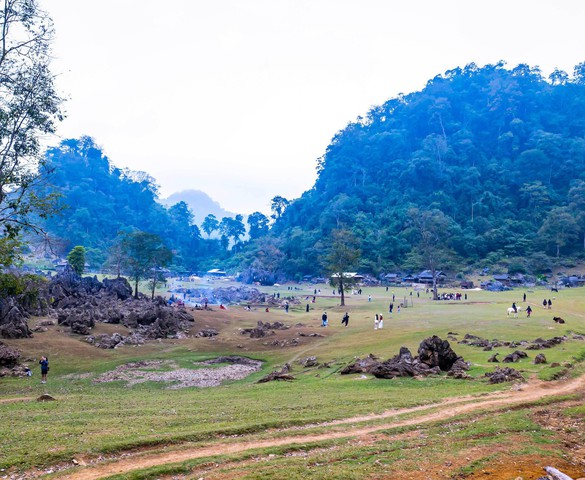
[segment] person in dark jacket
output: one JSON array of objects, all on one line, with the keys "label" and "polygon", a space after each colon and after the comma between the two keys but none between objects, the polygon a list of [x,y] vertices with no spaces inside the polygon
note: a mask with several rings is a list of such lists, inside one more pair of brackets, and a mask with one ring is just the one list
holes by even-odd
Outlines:
[{"label": "person in dark jacket", "polygon": [[49,371],[49,362],[47,357],[43,356],[42,356],[39,362],[39,363],[41,367],[41,383],[46,383],[48,371]]}]

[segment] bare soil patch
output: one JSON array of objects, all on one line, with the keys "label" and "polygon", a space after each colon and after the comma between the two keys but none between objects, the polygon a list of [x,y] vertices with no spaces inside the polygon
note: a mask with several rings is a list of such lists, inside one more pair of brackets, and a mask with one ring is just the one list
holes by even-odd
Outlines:
[{"label": "bare soil patch", "polygon": [[[218,386],[227,381],[240,380],[261,369],[262,362],[246,359],[249,361],[208,368],[201,368],[195,369],[179,368],[174,361],[148,361],[134,362],[119,366],[114,370],[102,374],[93,380],[97,383],[102,383],[116,381],[125,381],[128,387],[149,381],[169,383],[168,389],[175,389],[193,387],[213,387]],[[209,366],[210,363],[196,362],[195,365],[202,365]]]}]

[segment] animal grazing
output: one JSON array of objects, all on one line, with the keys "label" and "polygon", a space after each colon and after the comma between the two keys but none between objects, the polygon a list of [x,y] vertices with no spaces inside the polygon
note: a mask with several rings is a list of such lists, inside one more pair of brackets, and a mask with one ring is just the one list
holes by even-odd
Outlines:
[{"label": "animal grazing", "polygon": [[511,307],[510,306],[507,310],[507,315],[509,318],[511,314],[512,315],[516,318],[518,317],[518,313],[522,311],[522,307],[518,307],[517,306],[516,311]]},{"label": "animal grazing", "polygon": [[563,318],[559,317],[553,317],[553,321],[560,324],[564,324],[565,322],[565,320]]}]

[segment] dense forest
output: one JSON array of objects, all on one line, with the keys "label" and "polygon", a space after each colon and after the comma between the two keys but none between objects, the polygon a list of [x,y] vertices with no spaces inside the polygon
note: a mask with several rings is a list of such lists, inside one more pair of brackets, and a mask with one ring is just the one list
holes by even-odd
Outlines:
[{"label": "dense forest", "polygon": [[437,240],[444,248],[443,269],[457,270],[471,264],[491,266],[501,262],[530,272],[547,271],[550,257],[583,255],[585,227],[585,64],[577,65],[572,79],[564,72],[557,70],[546,80],[539,70],[522,64],[510,70],[500,63],[480,68],[473,64],[449,71],[430,80],[422,91],[399,96],[371,109],[365,118],[358,118],[335,136],[318,164],[318,178],[313,188],[288,206],[273,228],[272,234],[282,256],[281,267],[287,275],[314,273],[332,230],[343,228],[351,231],[360,241],[361,257],[360,270],[375,274],[389,270],[425,268],[425,260],[416,254],[420,244],[413,236],[413,214],[419,217],[426,211],[445,218],[445,227]]},{"label": "dense forest", "polygon": [[273,221],[268,229],[268,218],[256,211],[248,222],[249,237],[245,237],[241,215],[230,221],[206,223],[209,228],[223,232],[220,241],[201,234],[184,202],[166,208],[157,202],[156,182],[147,175],[116,169],[91,139],[67,140],[47,152],[47,169],[54,169],[50,182],[61,195],[64,212],[47,220],[45,227],[55,238],[66,239],[67,247],[80,244],[93,249],[97,262],[105,261],[105,252],[121,230],[136,229],[158,234],[175,253],[175,267],[194,271],[214,264],[242,274],[244,279],[269,281],[324,274],[334,231],[345,230],[355,238],[360,253],[353,268],[374,275],[390,271],[426,268],[428,259],[421,255],[421,219],[430,218],[439,225],[434,242],[441,251],[439,268],[456,272],[472,266],[497,266],[536,273],[548,270],[552,258],[581,258],[585,252],[585,64],[577,65],[572,77],[558,70],[545,79],[538,68],[521,65],[509,70],[501,63],[480,68],[473,64],[451,70],[430,80],[422,91],[399,96],[371,109],[336,135],[317,164],[318,178],[314,187],[292,202],[277,196],[273,201]]}]

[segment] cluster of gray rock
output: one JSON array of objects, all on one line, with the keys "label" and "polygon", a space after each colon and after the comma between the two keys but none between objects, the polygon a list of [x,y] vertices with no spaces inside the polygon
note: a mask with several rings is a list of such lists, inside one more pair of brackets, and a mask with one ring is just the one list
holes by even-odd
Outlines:
[{"label": "cluster of gray rock", "polygon": [[252,328],[244,328],[240,329],[240,334],[244,335],[248,335],[252,338],[260,338],[264,337],[269,334],[274,334],[274,330],[286,330],[290,328],[290,326],[278,321],[273,323],[258,321],[256,327]]},{"label": "cluster of gray rock", "polygon": [[447,340],[443,340],[437,336],[432,336],[422,341],[419,347],[417,356],[413,356],[409,349],[401,346],[399,354],[388,360],[381,361],[371,354],[364,359],[358,359],[341,370],[340,374],[363,373],[369,373],[378,378],[387,378],[423,376],[445,372],[456,378],[469,378],[466,372],[470,365],[454,352]]},{"label": "cluster of gray rock", "polygon": [[[462,340],[457,343],[483,348],[484,351],[490,351],[496,348],[508,347],[511,348],[523,348],[527,350],[538,350],[551,348],[562,343],[569,338],[566,336],[556,336],[548,340],[540,338],[530,341],[525,340],[515,341],[501,341],[497,339],[489,340],[470,334],[466,334]],[[449,338],[456,341],[455,333],[449,332]]]},{"label": "cluster of gray rock", "polygon": [[132,297],[132,289],[126,278],[106,279],[101,283],[96,277],[80,277],[70,268],[66,268],[64,272],[56,276],[42,286],[36,294],[36,301],[27,303],[18,298],[11,297],[0,300],[0,336],[7,338],[23,338],[33,336],[27,322],[31,315],[55,316],[59,325],[69,327],[72,333],[88,336],[97,322],[120,324],[136,332],[120,340],[121,334],[116,334],[108,339],[101,335],[99,339],[89,336],[88,341],[104,348],[112,348],[122,342],[137,344],[147,339],[177,337],[188,328],[188,323],[193,321],[192,317],[185,309],[169,307],[161,297],[153,301],[140,294],[138,299]]}]

